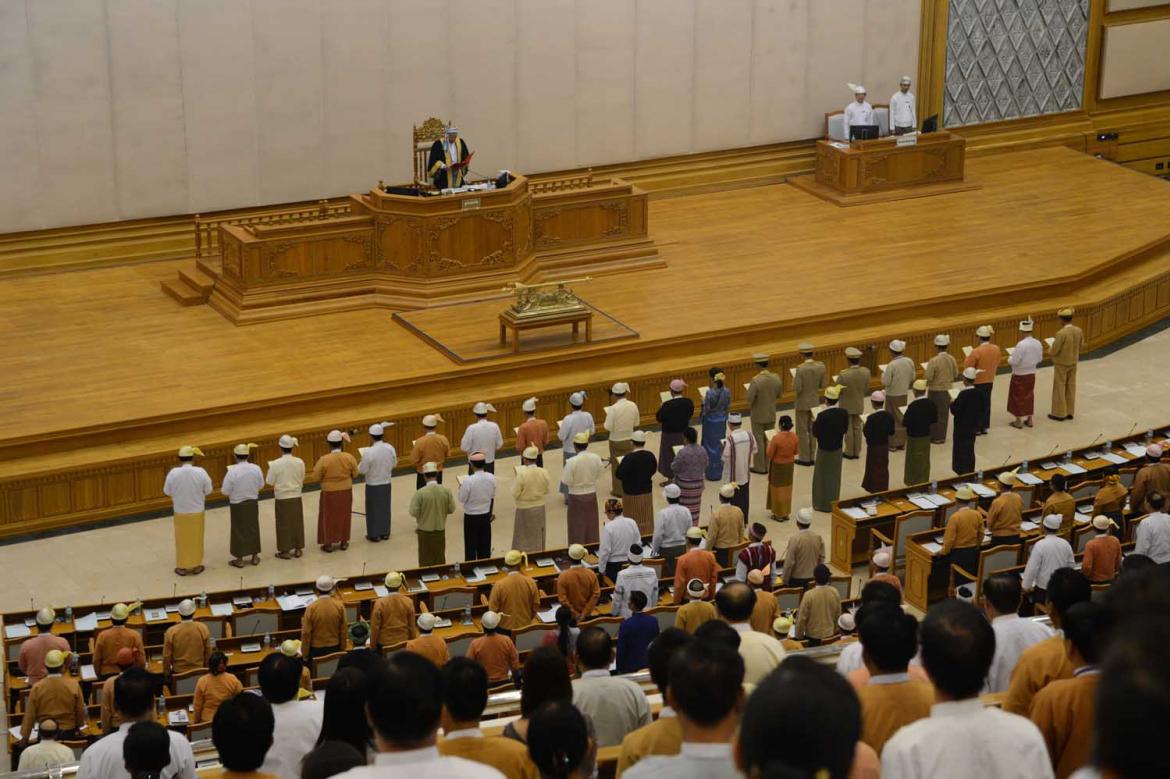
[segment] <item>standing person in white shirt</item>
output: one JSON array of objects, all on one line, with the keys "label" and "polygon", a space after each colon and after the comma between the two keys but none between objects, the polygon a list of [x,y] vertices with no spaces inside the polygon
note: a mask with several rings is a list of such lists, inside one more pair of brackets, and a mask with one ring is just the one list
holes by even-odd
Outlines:
[{"label": "standing person in white shirt", "polygon": [[665,486],[663,491],[668,505],[658,512],[655,518],[651,547],[651,556],[665,558],[664,576],[673,577],[677,558],[686,552],[686,533],[693,525],[691,511],[686,507],[681,505],[681,489],[677,484],[671,483]]},{"label": "standing person in white shirt", "polygon": [[618,572],[613,591],[611,613],[615,616],[628,617],[632,612],[628,603],[630,594],[635,591],[641,591],[647,598],[646,608],[654,608],[659,600],[658,577],[654,569],[642,564],[644,557],[643,547],[636,543],[630,546],[627,559],[630,564]]},{"label": "standing person in white shirt", "polygon": [[373,727],[377,752],[372,765],[354,768],[337,776],[347,779],[373,779],[377,777],[441,777],[445,779],[501,779],[503,774],[489,766],[459,757],[441,755],[436,745],[443,700],[443,686],[440,669],[429,660],[412,652],[396,652],[369,675],[367,715]]},{"label": "standing person in white shirt", "polygon": [[201,574],[205,569],[202,563],[204,550],[205,498],[213,489],[212,480],[204,468],[193,465],[194,456],[204,456],[200,448],[185,444],[178,451],[179,465],[168,472],[163,489],[164,494],[172,498],[176,552],[176,564],[175,573],[180,576]]},{"label": "standing person in white shirt", "polygon": [[910,390],[916,376],[915,362],[904,354],[906,346],[905,341],[894,339],[888,345],[892,360],[886,365],[882,375],[882,383],[885,390],[884,407],[893,415],[895,424],[894,434],[889,443],[889,451],[897,451],[905,448],[907,435],[903,420],[902,408],[908,404]]},{"label": "standing person in white shirt", "polygon": [[697,640],[690,643],[675,653],[670,663],[670,675],[681,683],[667,687],[666,702],[676,711],[683,738],[679,753],[675,756],[656,755],[641,759],[622,776],[634,779],[739,779],[731,748],[731,741],[737,730],[745,698],[743,684],[745,672],[742,658],[730,646],[714,641]]},{"label": "standing person in white shirt", "polygon": [[891,134],[900,135],[916,131],[917,126],[916,99],[914,94],[910,92],[911,80],[909,76],[902,76],[899,83],[900,89],[890,99],[889,105]]},{"label": "standing person in white shirt", "polygon": [[[477,417],[476,421],[467,427],[461,441],[461,448],[466,453],[480,452],[484,454],[483,469],[490,474],[494,473],[495,452],[503,446],[503,438],[498,424],[487,419],[487,414],[496,412],[495,407],[489,403],[477,402],[472,409],[473,414]],[[469,475],[474,471],[469,466]]]},{"label": "standing person in white shirt", "polygon": [[244,568],[244,557],[249,556],[252,566],[258,565],[261,546],[258,504],[259,493],[265,482],[263,473],[259,466],[249,461],[250,451],[259,447],[253,443],[240,443],[234,449],[236,464],[229,466],[220,491],[229,498],[230,518],[230,552],[233,558],[229,564],[238,568]]},{"label": "standing person in white shirt", "polygon": [[582,672],[581,677],[572,681],[573,704],[595,724],[598,748],[619,745],[627,734],[651,722],[649,703],[640,686],[631,680],[609,674],[615,655],[613,639],[604,629],[594,626],[582,630],[577,639],[576,652]]},{"label": "standing person in white shirt", "polygon": [[515,508],[512,548],[529,552],[541,551],[546,548],[546,511],[545,502],[551,487],[551,478],[547,470],[539,465],[540,451],[535,445],[529,445],[521,453],[521,465],[517,468],[512,490]]},{"label": "standing person in white shirt", "polygon": [[260,771],[285,779],[299,779],[302,758],[313,749],[320,734],[323,717],[323,703],[315,699],[298,700],[303,662],[299,657],[286,655],[281,652],[272,652],[261,662],[258,672],[260,690],[266,700],[271,704],[274,720],[273,740]]},{"label": "standing person in white shirt", "polygon": [[1147,556],[1158,564],[1170,562],[1170,516],[1164,510],[1166,497],[1156,491],[1147,495],[1145,502],[1151,511],[1136,527],[1134,553]]},{"label": "standing person in white shirt", "polygon": [[728,433],[723,445],[722,458],[724,465],[723,475],[724,481],[734,485],[734,495],[729,502],[741,510],[745,519],[749,517],[750,507],[750,489],[751,465],[758,451],[756,437],[741,427],[742,415],[733,411],[728,417]]},{"label": "standing person in white shirt", "polygon": [[725,584],[715,596],[715,602],[720,617],[729,624],[740,636],[739,652],[745,663],[744,683],[757,685],[784,660],[786,653],[780,641],[770,635],[754,631],[751,625],[750,620],[757,596],[756,592],[746,583],[736,581]]},{"label": "standing person in white shirt", "polygon": [[608,520],[603,528],[597,553],[598,563],[597,570],[602,573],[611,581],[616,581],[619,571],[628,560],[631,546],[640,544],[641,538],[637,524],[634,520],[623,515],[623,505],[620,500],[611,498],[606,501],[605,514]]},{"label": "standing person in white shirt", "polygon": [[1018,613],[1022,600],[1022,589],[1019,576],[1014,573],[998,573],[985,578],[981,591],[981,606],[995,634],[995,652],[983,691],[991,693],[1005,692],[1009,686],[1012,673],[1024,650],[1054,635],[1053,629],[1033,620],[1019,617]]},{"label": "standing person in white shirt", "polygon": [[[574,445],[581,434],[585,435],[585,445],[596,431],[592,415],[582,408],[586,398],[586,394],[583,390],[570,394],[569,401],[571,411],[559,423],[557,435],[562,444],[563,462],[563,469],[567,468],[569,460],[577,455],[582,449]],[[568,497],[570,492],[562,476],[560,491],[565,497],[566,505],[570,502]]]},{"label": "standing person in white shirt", "polygon": [[568,541],[570,545],[596,543],[599,537],[599,517],[596,486],[604,466],[599,455],[589,451],[589,433],[583,430],[576,434],[567,447],[573,450],[573,457],[566,453],[566,461],[562,471],[560,489],[566,496]]},{"label": "standing person in white shirt", "polygon": [[298,558],[302,556],[304,545],[304,524],[302,495],[305,472],[304,460],[292,455],[292,450],[298,446],[298,439],[287,434],[281,436],[278,443],[283,455],[275,461],[269,461],[266,483],[274,487],[275,526],[277,549],[276,557],[282,559]]},{"label": "standing person in white shirt", "polygon": [[365,477],[366,538],[372,543],[389,539],[391,523],[391,478],[393,469],[397,462],[397,454],[395,448],[383,440],[384,433],[394,423],[382,422],[371,425],[368,430],[372,444],[362,452],[358,469]]},{"label": "standing person in white shirt", "polygon": [[617,382],[611,387],[610,394],[614,399],[611,405],[605,408],[606,415],[603,426],[608,432],[610,467],[612,474],[611,494],[616,497],[623,497],[622,485],[616,474],[618,458],[628,454],[633,447],[631,438],[635,428],[640,422],[640,412],[636,404],[627,398],[628,384],[624,382]]},{"label": "standing person in white shirt", "polygon": [[[118,729],[95,743],[83,751],[77,779],[131,779],[125,767],[123,748],[131,726],[140,721],[153,722],[155,718],[155,676],[140,668],[129,668],[117,677],[114,686],[114,705],[122,720]],[[170,761],[158,775],[158,779],[196,779],[195,763],[190,742],[182,735],[173,731],[167,731],[170,742]]]},{"label": "standing person in white shirt", "polygon": [[855,99],[844,108],[844,140],[851,141],[850,132],[852,126],[871,126],[877,124],[876,117],[873,108],[866,100],[867,93],[865,86],[849,84]]},{"label": "standing person in white shirt", "polygon": [[885,744],[881,758],[881,775],[901,779],[925,779],[944,776],[950,779],[1048,779],[1054,775],[1045,743],[1038,729],[1028,719],[983,705],[978,697],[994,656],[995,636],[993,629],[971,604],[949,599],[931,607],[920,628],[922,662],[937,692],[930,716],[903,727]]},{"label": "standing person in white shirt", "polygon": [[1033,337],[1034,323],[1030,317],[1019,322],[1021,338],[1008,358],[1011,371],[1007,409],[1015,418],[1010,424],[1017,429],[1033,426],[1035,376],[1037,367],[1043,359],[1043,347],[1039,340]]},{"label": "standing person in white shirt", "polygon": [[486,470],[486,454],[475,450],[469,457],[469,465],[471,473],[459,486],[458,497],[464,508],[464,540],[465,550],[464,561],[483,559],[491,557],[491,523],[493,518],[492,507],[496,490],[496,480],[494,475]]},{"label": "standing person in white shirt", "polygon": [[1022,584],[1024,592],[1029,594],[1034,604],[1042,604],[1047,602],[1047,586],[1053,572],[1060,568],[1071,568],[1075,566],[1075,560],[1072,548],[1068,541],[1058,535],[1064,518],[1059,514],[1049,514],[1043,518],[1042,523],[1045,535],[1032,547],[1023,575]]}]

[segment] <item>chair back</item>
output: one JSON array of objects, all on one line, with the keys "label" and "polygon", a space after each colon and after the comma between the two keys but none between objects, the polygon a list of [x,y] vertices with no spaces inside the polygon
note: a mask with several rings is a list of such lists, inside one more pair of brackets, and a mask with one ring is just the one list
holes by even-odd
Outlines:
[{"label": "chair back", "polygon": [[580,624],[581,629],[595,626],[600,627],[616,639],[621,624],[623,620],[621,617],[610,617],[599,617]]},{"label": "chair back", "polygon": [[1128,468],[1119,470],[1120,483],[1128,489],[1128,488],[1132,487],[1138,468]]},{"label": "chair back", "polygon": [[1086,498],[1093,498],[1098,490],[1103,484],[1103,480],[1092,480],[1082,482],[1069,489],[1069,493],[1075,500],[1079,501]]},{"label": "chair back", "polygon": [[648,558],[643,560],[642,564],[650,568],[655,572],[655,576],[659,579],[663,578],[665,574],[666,560],[663,558]]},{"label": "chair back", "polygon": [[841,600],[846,600],[851,596],[852,582],[852,575],[844,575],[842,576],[831,576],[830,584],[839,593]]},{"label": "chair back", "polygon": [[347,623],[352,624],[358,621],[360,617],[360,604],[356,603],[346,603],[344,607],[347,621]]},{"label": "chair back", "polygon": [[463,609],[474,605],[477,589],[473,588],[454,588],[435,593],[433,597],[433,611],[444,611],[456,609]]},{"label": "chair back", "polygon": [[69,748],[73,751],[75,760],[80,760],[83,751],[88,747],[89,743],[87,739],[78,739],[76,740],[62,740],[60,743]]},{"label": "chair back", "polygon": [[1021,549],[1019,544],[997,546],[980,551],[979,572],[979,588],[986,577],[1018,565]]},{"label": "chair back", "polygon": [[13,663],[18,661],[22,644],[34,636],[30,636],[20,639],[5,639],[6,648],[7,648],[6,656],[9,663]]},{"label": "chair back", "polygon": [[269,634],[278,632],[280,627],[280,611],[265,609],[247,609],[234,613],[231,618],[231,623],[233,636],[247,636]]},{"label": "chair back", "polygon": [[1075,553],[1082,553],[1090,540],[1095,536],[1096,532],[1091,524],[1081,527],[1076,525],[1073,529],[1073,534],[1074,538],[1073,545]]},{"label": "chair back", "polygon": [[469,646],[480,635],[476,634],[467,634],[446,642],[450,657],[461,656],[465,656]]},{"label": "chair back", "polygon": [[445,123],[435,117],[430,117],[421,124],[413,126],[412,141],[412,156],[414,168],[414,182],[430,186],[431,180],[427,173],[427,163],[432,145],[436,140],[440,140],[444,134]]},{"label": "chair back", "polygon": [[209,636],[218,640],[225,637],[226,618],[221,616],[208,616],[206,617],[196,617],[195,621],[203,624],[208,630]]},{"label": "chair back", "polygon": [[331,678],[337,670],[340,660],[345,656],[346,652],[342,651],[314,658],[312,662],[312,675],[313,679]]},{"label": "chair back", "polygon": [[174,675],[172,689],[175,695],[179,695],[194,694],[198,680],[204,675],[208,673],[208,669],[201,668]]},{"label": "chair back", "polygon": [[513,637],[518,653],[538,648],[546,635],[553,634],[559,628],[540,623],[535,623],[514,632]]},{"label": "chair back", "polygon": [[921,510],[907,513],[896,518],[894,532],[894,547],[893,554],[896,561],[904,562],[906,550],[906,545],[908,538],[912,534],[929,530],[933,527],[934,511]]},{"label": "chair back", "polygon": [[674,626],[677,615],[677,607],[668,608],[664,607],[650,610],[650,613],[654,616],[658,623],[660,632]]},{"label": "chair back", "polygon": [[1141,522],[1145,520],[1148,515],[1143,515],[1129,520],[1125,531],[1125,538],[1122,539],[1123,543],[1127,541],[1132,541],[1136,540],[1136,531]]},{"label": "chair back", "polygon": [[392,654],[401,651],[405,649],[406,642],[401,642],[381,648],[384,657],[388,657]]},{"label": "chair back", "polygon": [[189,742],[194,743],[200,741],[210,741],[212,737],[212,723],[208,722],[204,723],[196,723],[188,727],[187,737]]},{"label": "chair back", "polygon": [[[828,140],[843,141],[849,141],[844,132],[844,110],[825,113],[825,136]],[[875,122],[879,128],[879,136],[884,137],[890,135],[889,112],[889,104],[877,104],[871,103],[875,116]]]},{"label": "chair back", "polygon": [[797,609],[804,591],[802,588],[795,587],[777,589],[774,593],[777,603],[778,609],[783,612]]}]

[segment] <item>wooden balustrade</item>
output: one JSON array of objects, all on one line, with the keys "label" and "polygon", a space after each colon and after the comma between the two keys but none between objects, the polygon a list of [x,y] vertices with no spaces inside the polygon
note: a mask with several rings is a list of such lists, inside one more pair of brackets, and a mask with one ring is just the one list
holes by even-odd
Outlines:
[{"label": "wooden balustrade", "polygon": [[348,216],[351,212],[351,205],[348,199],[333,201],[321,199],[315,205],[307,204],[299,207],[237,213],[219,216],[206,217],[196,214],[194,218],[195,244],[195,257],[210,257],[219,255],[221,246],[220,231],[223,226],[233,225],[247,227],[259,225],[287,224],[306,221],[324,220]]}]

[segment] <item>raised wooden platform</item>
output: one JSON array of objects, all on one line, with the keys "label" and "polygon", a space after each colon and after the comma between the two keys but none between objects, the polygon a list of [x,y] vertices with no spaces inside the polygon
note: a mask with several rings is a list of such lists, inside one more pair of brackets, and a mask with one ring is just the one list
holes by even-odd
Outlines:
[{"label": "raised wooden platform", "polygon": [[[520,401],[537,394],[544,418],[562,417],[567,393],[586,386],[591,410],[600,415],[608,385],[623,379],[649,420],[667,379],[682,374],[694,388],[704,384],[708,367],[720,364],[734,388],[750,377],[752,351],[773,352],[783,373],[796,362],[795,344],[811,339],[834,371],[842,365],[845,345],[860,345],[874,363],[890,337],[903,338],[915,359],[926,357],[934,332],[950,331],[957,347],[970,339],[975,326],[990,321],[1007,342],[1025,313],[1037,318],[1040,338],[1052,334],[1058,305],[1076,304],[1093,349],[1170,314],[1170,188],[1166,183],[1066,149],[1047,149],[971,159],[968,166],[983,190],[841,210],[790,186],[759,187],[651,202],[650,219],[666,268],[598,278],[587,287],[589,302],[638,332],[639,338],[488,359],[464,366],[391,322],[384,311],[351,311],[237,328],[206,306],[180,307],[157,291],[161,279],[174,278],[179,262],[159,262],[58,275],[0,278],[0,315],[7,337],[0,368],[0,534],[6,535],[167,507],[160,488],[178,443],[199,443],[217,484],[234,442],[258,441],[266,458],[280,433],[298,434],[308,460],[324,447],[323,433],[331,428],[397,420],[391,440],[402,451],[416,435],[419,415],[443,411],[447,433],[461,434],[474,400],[493,400],[505,431],[520,422]],[[495,338],[495,316],[477,326]]]}]

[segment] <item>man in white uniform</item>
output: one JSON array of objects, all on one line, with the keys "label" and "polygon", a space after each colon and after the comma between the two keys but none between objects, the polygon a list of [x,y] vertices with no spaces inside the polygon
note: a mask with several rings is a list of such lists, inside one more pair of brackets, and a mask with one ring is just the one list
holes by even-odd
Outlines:
[{"label": "man in white uniform", "polygon": [[[490,403],[478,402],[473,408],[473,414],[477,417],[476,421],[467,427],[461,441],[461,447],[465,453],[482,452],[484,456],[484,470],[489,473],[494,473],[494,463],[496,450],[503,446],[502,435],[498,424],[487,419],[488,412],[493,413],[497,410]],[[469,466],[469,474],[474,471]]]},{"label": "man in white uniform", "polygon": [[165,480],[163,490],[164,494],[172,498],[176,549],[176,574],[181,576],[196,575],[204,571],[202,561],[204,548],[205,498],[213,489],[212,480],[205,469],[194,465],[194,456],[204,456],[198,447],[186,445],[177,451],[180,464],[169,472]]},{"label": "man in white uniform", "polygon": [[637,405],[627,397],[629,389],[626,382],[618,382],[613,385],[610,391],[611,396],[615,399],[611,405],[605,408],[606,417],[603,424],[609,435],[609,456],[612,475],[611,494],[617,497],[623,497],[622,483],[616,474],[618,458],[628,454],[633,448],[631,437],[640,420],[640,412]]},{"label": "man in white uniform", "polygon": [[634,520],[624,515],[621,501],[616,499],[606,500],[605,511],[608,520],[602,530],[600,541],[597,551],[598,565],[597,569],[611,581],[616,581],[618,573],[629,558],[631,546],[640,545],[641,540],[640,531]]},{"label": "man in white uniform", "polygon": [[613,590],[611,611],[614,616],[629,617],[632,613],[629,603],[629,596],[635,590],[643,592],[647,599],[647,605],[643,608],[654,608],[659,600],[658,579],[655,570],[642,564],[643,556],[643,547],[639,544],[632,544],[627,559],[630,564],[618,573]]},{"label": "man in white uniform", "polygon": [[305,475],[305,465],[303,460],[292,455],[292,451],[300,444],[295,437],[285,434],[277,441],[283,455],[275,461],[269,461],[266,483],[274,487],[274,502],[277,549],[276,558],[285,559],[302,556],[304,544],[304,528],[302,494]]},{"label": "man in white uniform", "polygon": [[891,134],[898,135],[914,132],[917,126],[916,100],[914,94],[909,91],[911,83],[910,77],[904,75],[900,80],[900,90],[891,97],[889,106]]},{"label": "man in white uniform", "polygon": [[394,423],[382,422],[371,425],[368,430],[372,442],[370,446],[362,451],[358,471],[365,476],[366,537],[368,541],[376,542],[388,539],[390,534],[391,518],[391,476],[397,461],[396,448],[383,440],[384,433]]},{"label": "man in white uniform", "polygon": [[1043,346],[1032,334],[1034,327],[1034,321],[1029,317],[1018,324],[1021,338],[1009,355],[1009,364],[1011,368],[1008,401],[1008,411],[1016,418],[1010,424],[1017,429],[1033,426],[1034,394],[1036,368],[1043,359]]},{"label": "man in white uniform", "polygon": [[889,442],[889,450],[896,451],[906,447],[906,431],[903,421],[902,409],[909,403],[909,392],[916,377],[916,366],[913,360],[904,354],[906,346],[904,341],[895,338],[888,345],[892,360],[886,365],[882,375],[882,383],[885,390],[885,407],[894,416],[895,430],[893,438]]},{"label": "man in white uniform", "polygon": [[1014,573],[997,573],[984,579],[980,598],[983,610],[995,634],[995,652],[983,691],[993,693],[1006,691],[1019,658],[1025,649],[1054,635],[1052,629],[1031,619],[1019,617],[1018,612],[1022,598],[1022,589],[1019,576]]},{"label": "man in white uniform", "polygon": [[[582,408],[587,395],[583,390],[570,394],[569,401],[571,411],[559,423],[557,435],[562,444],[562,451],[565,464],[578,453],[573,441],[579,433],[586,433],[586,440],[596,432],[594,420],[591,414]],[[569,492],[563,481],[560,488],[561,493],[566,496],[566,504]]]},{"label": "man in white uniform", "polygon": [[1075,566],[1075,560],[1071,545],[1058,534],[1064,520],[1061,514],[1049,514],[1043,518],[1042,523],[1045,535],[1032,547],[1023,575],[1022,582],[1023,590],[1031,595],[1032,603],[1047,603],[1046,592],[1049,580],[1056,569]]},{"label": "man in white uniform", "polygon": [[920,628],[922,662],[937,692],[930,716],[900,728],[886,743],[881,754],[881,775],[901,779],[923,779],[946,776],[950,779],[984,779],[988,777],[1027,777],[1031,779],[1051,779],[1053,771],[1045,741],[1036,726],[1023,717],[985,706],[978,698],[995,652],[995,635],[992,628],[971,604],[951,599],[932,606]]},{"label": "man in white uniform", "polygon": [[723,475],[724,481],[735,485],[735,494],[730,503],[741,509],[745,518],[749,517],[750,499],[750,490],[749,485],[751,474],[750,466],[757,452],[757,442],[755,436],[741,427],[742,415],[734,411],[728,417],[729,432],[723,446],[722,457],[724,465]]},{"label": "man in white uniform", "polygon": [[850,140],[850,127],[857,126],[876,125],[877,121],[873,108],[866,100],[867,93],[864,86],[849,84],[854,94],[855,100],[847,105],[844,110],[844,136],[846,141]]},{"label": "man in white uniform", "polygon": [[258,498],[265,482],[261,467],[249,461],[250,451],[259,447],[253,443],[240,443],[233,449],[237,462],[229,466],[220,491],[229,498],[230,520],[230,552],[233,558],[229,564],[240,569],[244,566],[244,557],[249,557],[252,565],[258,565],[261,545],[259,525]]}]

